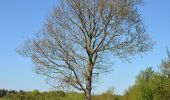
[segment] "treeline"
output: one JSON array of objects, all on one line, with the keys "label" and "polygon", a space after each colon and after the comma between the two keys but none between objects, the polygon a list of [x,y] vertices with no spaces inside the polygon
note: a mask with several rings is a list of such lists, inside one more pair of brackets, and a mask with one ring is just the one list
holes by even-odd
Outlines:
[{"label": "treeline", "polygon": [[[29,91],[25,91],[19,90],[21,91],[10,90],[0,89],[0,100],[85,100],[84,94],[75,92],[68,92],[58,91],[42,92],[37,91],[39,90]],[[108,91],[100,95],[93,95],[92,100],[120,100],[121,96],[115,95],[114,95],[110,92]]]},{"label": "treeline", "polygon": [[84,98],[83,94],[74,92],[70,92],[66,93],[62,91],[55,91],[45,92],[41,92],[37,90],[31,91],[25,91],[19,90],[21,91],[9,90],[9,91],[4,89],[0,89],[0,98],[1,98],[0,100],[83,100]]}]

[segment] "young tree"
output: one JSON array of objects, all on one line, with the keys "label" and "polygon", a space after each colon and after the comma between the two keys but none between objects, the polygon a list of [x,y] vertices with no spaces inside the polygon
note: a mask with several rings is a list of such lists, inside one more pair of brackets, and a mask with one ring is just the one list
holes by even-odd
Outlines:
[{"label": "young tree", "polygon": [[170,78],[170,54],[168,48],[167,49],[167,54],[168,58],[167,59],[163,59],[160,66],[161,73],[169,78]]},{"label": "young tree", "polygon": [[93,83],[97,82],[99,75],[106,72],[110,71],[110,66],[108,56],[117,57],[121,59],[130,58],[136,54],[143,53],[152,49],[153,43],[147,34],[145,34],[145,27],[139,14],[137,8],[138,4],[142,3],[142,0],[63,0],[62,4],[55,8],[44,26],[43,30],[35,35],[37,36],[30,40],[26,40],[24,47],[19,50],[19,54],[31,58],[35,66],[36,72],[40,74],[44,75],[48,77],[50,82],[55,81],[57,86],[63,87],[67,87],[67,86],[75,88],[84,92],[87,100],[91,100],[91,92]]}]

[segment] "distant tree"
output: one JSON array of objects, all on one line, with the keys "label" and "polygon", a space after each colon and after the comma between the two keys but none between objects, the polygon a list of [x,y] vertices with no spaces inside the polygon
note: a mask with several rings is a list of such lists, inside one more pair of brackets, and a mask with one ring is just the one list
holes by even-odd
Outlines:
[{"label": "distant tree", "polygon": [[0,89],[0,97],[6,96],[6,95],[8,92],[8,90],[2,89]]},{"label": "distant tree", "polygon": [[116,87],[111,87],[107,89],[106,93],[111,94],[113,95],[115,91],[114,92],[115,88]]},{"label": "distant tree", "polygon": [[26,40],[24,47],[17,52],[22,55],[31,58],[35,66],[36,73],[47,76],[50,82],[54,81],[55,85],[65,88],[68,87],[68,88],[72,87],[79,90],[84,92],[86,100],[91,100],[91,92],[93,84],[98,81],[98,76],[103,73],[110,71],[111,67],[109,57],[117,57],[121,59],[128,59],[137,54],[143,53],[152,49],[153,43],[145,31],[145,27],[143,23],[137,8],[138,4],[142,3],[143,0],[64,0],[61,4],[54,9],[52,13],[48,19],[41,32],[37,33],[32,40]]},{"label": "distant tree", "polygon": [[32,93],[34,95],[39,95],[40,94],[39,90],[33,90]]},{"label": "distant tree", "polygon": [[161,73],[166,76],[170,78],[170,54],[168,48],[167,49],[167,56],[168,58],[162,60],[160,67]]},{"label": "distant tree", "polygon": [[14,94],[18,92],[14,90],[13,90],[9,90],[8,93],[13,93]]}]

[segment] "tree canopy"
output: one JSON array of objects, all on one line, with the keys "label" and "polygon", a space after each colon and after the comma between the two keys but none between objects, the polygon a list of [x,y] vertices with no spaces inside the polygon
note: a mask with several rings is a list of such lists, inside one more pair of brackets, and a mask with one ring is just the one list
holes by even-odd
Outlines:
[{"label": "tree canopy", "polygon": [[110,71],[111,67],[109,57],[107,56],[116,57],[122,59],[126,59],[138,54],[144,53],[152,49],[153,45],[152,41],[148,35],[145,30],[145,26],[139,13],[137,7],[143,0],[63,0],[63,2],[58,6],[54,8],[43,28],[40,32],[36,33],[34,38],[27,40],[24,45],[18,52],[22,55],[31,58],[35,66],[36,73],[47,76],[49,80],[49,83],[53,82],[56,86],[65,88],[68,87],[72,87],[79,90],[84,92],[87,100],[91,100],[91,91],[94,83],[98,81],[98,76],[103,73]]}]

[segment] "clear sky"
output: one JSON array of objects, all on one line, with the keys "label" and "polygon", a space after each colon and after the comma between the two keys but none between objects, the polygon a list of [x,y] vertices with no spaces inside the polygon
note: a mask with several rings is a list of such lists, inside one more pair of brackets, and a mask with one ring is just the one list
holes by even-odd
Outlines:
[{"label": "clear sky", "polygon": [[[38,75],[33,72],[33,66],[29,58],[25,58],[17,54],[15,50],[23,45],[24,40],[28,37],[31,37],[34,33],[39,31],[42,27],[48,15],[52,9],[58,2],[58,0],[0,0],[0,88],[21,90],[19,89],[28,90],[32,90],[37,89],[43,91],[50,90],[50,88],[45,82],[45,77]],[[145,0],[145,4],[142,6],[140,6],[140,11],[142,15],[143,20],[147,27],[147,31],[156,43],[155,47],[154,47],[153,51],[143,55],[143,57],[135,57],[132,61],[132,63],[124,63],[116,60],[113,66],[114,70],[113,72],[103,76],[100,83],[98,85],[93,91],[93,93],[100,93],[106,91],[110,87],[115,87],[115,93],[122,94],[124,90],[128,88],[130,85],[134,84],[136,75],[141,71],[139,70],[144,70],[146,67],[151,66],[156,70],[162,59],[166,58],[166,46],[170,46],[170,0]]]}]

